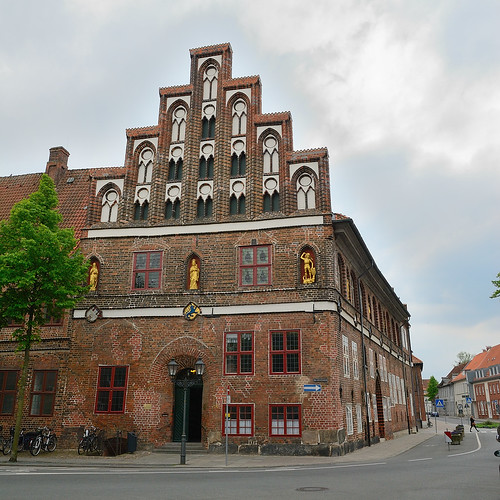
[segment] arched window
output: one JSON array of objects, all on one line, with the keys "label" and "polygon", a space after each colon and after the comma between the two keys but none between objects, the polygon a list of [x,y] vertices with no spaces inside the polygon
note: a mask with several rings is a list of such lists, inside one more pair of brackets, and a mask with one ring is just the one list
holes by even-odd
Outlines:
[{"label": "arched window", "polygon": [[297,191],[297,207],[299,210],[308,209],[315,209],[315,186],[314,179],[310,174],[305,173],[298,178],[296,187]]},{"label": "arched window", "polygon": [[203,155],[200,159],[199,166],[199,178],[202,179],[206,179],[213,178],[213,173],[214,159],[212,155],[210,155],[207,160]]},{"label": "arched window", "polygon": [[235,177],[240,176],[244,176],[246,169],[246,156],[244,152],[243,152],[238,155],[235,152],[232,156],[231,167],[231,176]]},{"label": "arched window", "polygon": [[347,298],[348,298],[347,288],[347,275],[345,266],[344,261],[341,255],[339,253],[337,259],[339,273],[340,287],[340,291],[343,296]]},{"label": "arched window", "polygon": [[137,201],[134,206],[134,220],[147,220],[149,205],[148,201],[145,201],[141,204]]},{"label": "arched window", "polygon": [[279,173],[279,164],[278,141],[274,136],[270,134],[264,139],[263,144],[263,173],[266,174]]},{"label": "arched window", "polygon": [[138,170],[138,177],[137,184],[146,184],[151,182],[152,174],[152,169],[154,157],[154,151],[150,148],[144,148],[140,153],[139,157]]},{"label": "arched window", "polygon": [[169,167],[168,180],[181,180],[182,178],[183,159],[179,158],[176,162],[174,159],[171,159],[169,163]]},{"label": "arched window", "polygon": [[279,194],[278,192],[274,192],[271,194],[266,192],[264,195],[263,200],[264,212],[275,212],[280,210],[279,205],[280,207],[279,198]]},{"label": "arched window", "polygon": [[234,103],[232,111],[232,134],[233,136],[246,134],[247,124],[247,104],[243,99],[239,99]]},{"label": "arched window", "polygon": [[182,106],[178,106],[175,110],[172,115],[172,142],[182,142],[185,140],[186,120],[187,113],[186,109]]},{"label": "arched window", "polygon": [[230,196],[230,215],[243,214],[245,213],[246,209],[246,201],[245,196],[246,195],[242,194],[238,197],[234,194]]},{"label": "arched window", "polygon": [[180,199],[176,199],[172,202],[171,200],[167,200],[165,206],[165,219],[179,219],[180,215]]},{"label": "arched window", "polygon": [[101,222],[117,222],[118,211],[119,197],[118,192],[114,189],[110,189],[106,191],[102,199],[101,218]]},{"label": "arched window", "polygon": [[213,139],[215,136],[215,116],[213,116],[209,118],[209,119],[205,117],[202,119],[202,139]]},{"label": "arched window", "polygon": [[218,70],[216,66],[211,65],[206,68],[203,77],[203,100],[209,100],[216,99],[217,93],[218,74]]},{"label": "arched window", "polygon": [[202,197],[198,198],[197,207],[197,217],[199,218],[203,218],[212,216],[212,198],[208,197],[204,200]]}]

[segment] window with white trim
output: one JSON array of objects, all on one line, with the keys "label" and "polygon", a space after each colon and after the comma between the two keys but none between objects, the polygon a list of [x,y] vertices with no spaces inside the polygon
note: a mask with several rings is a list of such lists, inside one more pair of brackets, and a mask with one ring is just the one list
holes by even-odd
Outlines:
[{"label": "window with white trim", "polygon": [[343,362],[343,371],[344,377],[350,377],[349,353],[349,345],[348,338],[344,335],[342,335],[342,340]]},{"label": "window with white trim", "polygon": [[[253,405],[237,404],[231,404],[227,406],[223,405],[223,435],[229,434],[227,435],[246,436],[253,436],[254,418]],[[226,418],[226,408],[228,411],[228,418]]]},{"label": "window with white trim", "polygon": [[272,404],[270,407],[270,436],[301,436],[301,406],[293,404],[278,405]]},{"label": "window with white trim", "polygon": [[346,423],[347,433],[348,435],[352,435],[354,433],[353,418],[352,404],[348,403],[347,405],[346,403]]},{"label": "window with white trim", "polygon": [[352,340],[351,346],[352,356],[352,360],[353,378],[355,379],[359,379],[359,369],[358,352],[357,345],[358,344],[353,341]]},{"label": "window with white trim", "polygon": [[356,406],[356,411],[357,429],[357,433],[362,433],[363,431],[362,413],[362,409],[361,404],[357,403]]}]

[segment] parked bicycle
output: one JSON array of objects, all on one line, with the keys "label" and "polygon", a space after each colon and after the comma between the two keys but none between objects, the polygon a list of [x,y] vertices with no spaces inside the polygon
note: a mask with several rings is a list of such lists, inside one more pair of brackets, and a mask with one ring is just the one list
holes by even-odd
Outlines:
[{"label": "parked bicycle", "polygon": [[52,452],[56,449],[57,443],[57,438],[55,434],[46,426],[38,429],[37,434],[34,439],[32,439],[30,447],[30,453],[34,456],[38,455],[42,449],[45,451]]},{"label": "parked bicycle", "polygon": [[78,448],[78,455],[93,453],[102,454],[102,440],[100,435],[102,431],[98,431],[97,427],[91,426],[85,428],[83,436],[79,443]]},{"label": "parked bicycle", "polygon": [[[23,428],[20,432],[19,436],[18,445],[18,452],[30,449],[32,440],[36,437],[36,432],[28,432]],[[4,440],[3,449],[2,451],[4,455],[10,454],[12,450],[14,438],[15,428],[11,426],[10,431],[10,437],[6,440]]]},{"label": "parked bicycle", "polygon": [[2,432],[3,430],[3,426],[0,425],[0,451],[3,452],[5,441],[6,441],[4,437],[3,436]]}]

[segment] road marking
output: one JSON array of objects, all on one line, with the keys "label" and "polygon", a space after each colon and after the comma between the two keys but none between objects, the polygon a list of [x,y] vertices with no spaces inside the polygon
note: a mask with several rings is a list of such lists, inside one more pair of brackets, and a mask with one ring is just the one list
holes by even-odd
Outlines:
[{"label": "road marking", "polygon": [[474,453],[480,450],[481,448],[481,443],[479,438],[478,433],[476,433],[476,437],[478,445],[478,447],[474,450],[466,452],[450,455],[447,456],[449,457],[461,456]]},{"label": "road marking", "polygon": [[372,463],[350,464],[340,465],[297,466],[266,468],[255,468],[214,469],[210,470],[197,468],[183,469],[152,469],[126,469],[128,468],[91,470],[79,469],[63,468],[55,470],[18,470],[0,471],[0,476],[7,476],[11,475],[18,476],[31,475],[29,476],[46,475],[102,475],[159,474],[185,474],[200,473],[205,474],[250,473],[277,472],[303,470],[316,470],[333,469],[387,465],[387,462],[376,462]]},{"label": "road marking", "polygon": [[413,459],[408,460],[409,462],[424,461],[428,460],[432,460],[432,457],[427,458]]}]

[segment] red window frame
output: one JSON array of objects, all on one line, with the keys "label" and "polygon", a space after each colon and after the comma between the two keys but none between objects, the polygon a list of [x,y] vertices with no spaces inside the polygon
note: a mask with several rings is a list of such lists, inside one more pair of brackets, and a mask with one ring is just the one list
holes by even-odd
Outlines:
[{"label": "red window frame", "polygon": [[95,413],[102,414],[123,414],[125,411],[125,406],[128,378],[128,366],[121,365],[119,366],[100,366],[98,374],[95,409]]},{"label": "red window frame", "polygon": [[[223,404],[222,423],[222,433],[224,437],[226,434],[226,408],[230,416],[229,425],[229,430],[228,435],[239,436],[253,436],[254,432],[254,404],[229,404],[227,407]],[[250,419],[250,430],[247,425],[243,424],[243,421],[247,422]]]},{"label": "red window frame", "polygon": [[[275,330],[270,332],[269,343],[270,350],[269,363],[269,374],[301,374],[301,341],[300,330]],[[291,334],[297,335],[297,349],[289,345],[289,334],[291,338]],[[279,335],[282,336],[281,348],[275,348],[275,343],[272,338]],[[296,371],[292,365],[292,358],[297,358],[297,367]],[[282,370],[277,370],[275,362],[279,364],[281,359]]]},{"label": "red window frame", "polygon": [[[161,251],[146,251],[142,252],[135,252],[133,259],[133,267],[132,290],[157,290],[161,288],[162,272],[162,258],[163,256]],[[157,274],[157,286],[150,286],[150,281],[156,272]],[[151,256],[159,256],[159,262],[151,264]],[[143,275],[143,286],[137,286],[140,274]],[[143,256],[145,256],[144,265],[141,261],[138,268],[138,258]]]},{"label": "red window frame", "polygon": [[[253,332],[244,331],[246,332],[225,332],[224,339],[224,373],[227,375],[253,375],[254,371],[254,337]],[[233,342],[229,343],[229,338],[233,338],[236,336],[237,341],[234,350],[230,350],[229,347]],[[243,345],[245,340],[242,336],[250,336],[250,350]],[[234,370],[228,369],[230,363],[234,365],[234,361],[236,362],[236,366]],[[247,357],[250,357],[250,369],[247,371],[244,369],[248,366]]]},{"label": "red window frame", "polygon": [[30,416],[42,416],[44,417],[53,415],[56,392],[58,370],[34,370],[33,376],[30,405]]},{"label": "red window frame", "polygon": [[[269,436],[285,436],[300,437],[302,431],[301,404],[271,404],[269,407]],[[282,425],[273,425],[275,422],[282,422]],[[299,425],[292,425],[296,419],[298,424]],[[281,419],[273,418],[279,416],[284,417]],[[292,418],[297,415],[297,418]],[[284,432],[279,432],[281,430]]]},{"label": "red window frame", "polygon": [[[13,415],[16,401],[17,386],[19,371],[17,370],[0,370],[0,415]],[[11,406],[11,411],[6,411],[6,405]]]},{"label": "red window frame", "polygon": [[[271,245],[254,245],[250,246],[240,247],[240,253],[239,280],[240,286],[265,286],[270,285],[272,281],[271,277],[272,273]],[[267,256],[265,262],[263,259],[263,254],[259,253],[264,249]],[[267,279],[263,279],[266,274],[261,274],[265,269],[267,273]]]}]

